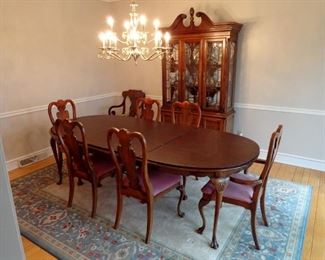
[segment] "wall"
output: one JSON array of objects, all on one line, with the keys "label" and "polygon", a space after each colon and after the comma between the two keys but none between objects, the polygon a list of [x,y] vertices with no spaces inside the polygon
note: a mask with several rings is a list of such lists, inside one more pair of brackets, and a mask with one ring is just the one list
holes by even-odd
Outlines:
[{"label": "wall", "polygon": [[11,188],[7,172],[2,144],[2,139],[0,134],[0,206],[1,210],[0,227],[0,259],[13,259],[18,260],[25,259],[25,257],[20,234],[17,219]]},{"label": "wall", "polygon": [[[58,98],[70,98],[81,101],[77,106],[78,112],[83,114],[96,113],[104,113],[109,104],[116,102],[113,97],[123,89],[134,88],[143,89],[148,95],[161,96],[161,65],[159,60],[148,63],[139,61],[138,64],[99,60],[96,55],[98,45],[97,33],[105,28],[105,17],[109,14],[113,15],[117,24],[122,24],[129,12],[129,1],[118,1],[110,3],[93,0],[81,1],[21,1],[0,1],[0,22],[1,36],[0,41],[0,130],[3,134],[6,156],[11,161],[25,155],[48,147],[48,132],[49,123],[45,109],[49,102]],[[158,16],[164,26],[170,25],[178,14],[187,13],[192,5],[196,11],[206,12],[213,21],[236,21],[244,24],[239,40],[237,71],[235,132],[240,131],[246,136],[253,138],[260,144],[263,153],[267,147],[269,135],[279,122],[284,124],[284,134],[278,158],[282,161],[325,170],[325,55],[324,51],[325,41],[325,1],[211,1],[161,0],[149,1],[137,1],[139,13],[146,13],[150,22]]]},{"label": "wall", "polygon": [[109,4],[94,0],[90,1],[4,1],[0,1],[0,88],[1,92],[0,101],[0,130],[3,136],[6,156],[10,163],[20,157],[49,147],[49,138],[48,131],[50,124],[47,113],[47,104],[60,98],[70,98],[78,102],[77,107],[78,115],[106,113],[108,106],[114,103],[114,93],[120,93],[119,89],[115,83],[114,67],[111,63],[97,59],[97,54],[99,45],[97,37],[98,30],[106,25],[104,18],[109,8]]}]

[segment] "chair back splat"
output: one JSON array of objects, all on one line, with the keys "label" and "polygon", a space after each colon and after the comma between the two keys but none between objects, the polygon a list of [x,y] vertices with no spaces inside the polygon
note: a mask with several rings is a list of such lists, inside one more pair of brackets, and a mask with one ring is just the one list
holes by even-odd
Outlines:
[{"label": "chair back splat", "polygon": [[186,126],[190,126],[198,128],[200,126],[201,116],[201,109],[199,105],[195,103],[187,102],[189,101],[179,102],[177,101],[172,104],[172,122],[179,125]]},{"label": "chair back splat", "polygon": [[180,205],[184,196],[184,192],[180,176],[171,174],[166,170],[158,168],[153,168],[148,171],[147,148],[146,140],[142,134],[138,132],[131,132],[126,129],[112,128],[108,130],[107,137],[108,146],[117,170],[116,178],[117,184],[117,207],[114,228],[118,228],[121,217],[123,205],[123,196],[133,197],[137,199],[142,203],[147,203],[147,229],[145,242],[149,243],[152,230],[153,214],[153,204],[154,200],[175,188],[179,190],[181,194],[178,201],[177,210],[179,216],[183,217],[184,213],[180,211]]},{"label": "chair back splat", "polygon": [[[137,117],[143,119],[151,121],[160,121],[161,106],[159,101],[149,98],[138,98],[136,103]],[[156,112],[156,117],[154,117],[154,116]],[[155,104],[155,108],[154,110],[154,106]]]},{"label": "chair back splat", "polygon": [[[59,99],[59,100],[52,102],[48,105],[48,115],[53,126],[56,120],[57,119],[62,120],[71,119],[76,119],[76,107],[74,103],[71,99],[67,99],[65,100]],[[66,107],[70,105],[71,106],[72,114],[72,118],[71,118],[69,114],[69,110]],[[57,118],[54,117],[53,112],[53,108],[55,107],[57,108],[56,117]]]},{"label": "chair back splat", "polygon": [[[145,97],[145,93],[144,92],[140,90],[136,90],[130,89],[131,90],[123,91],[122,94],[123,99],[121,104],[109,107],[108,112],[109,115],[116,115],[116,109],[122,109],[122,115],[130,116],[131,117],[135,117],[136,115],[136,102],[138,98],[143,98]],[[127,99],[129,99],[130,103],[129,111],[126,111]]]}]

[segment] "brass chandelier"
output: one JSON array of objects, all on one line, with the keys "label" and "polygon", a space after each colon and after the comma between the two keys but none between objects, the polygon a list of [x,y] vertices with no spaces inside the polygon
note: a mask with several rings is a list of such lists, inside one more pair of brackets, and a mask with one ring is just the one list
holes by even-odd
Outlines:
[{"label": "brass chandelier", "polygon": [[[108,17],[106,21],[109,27],[108,31],[99,33],[99,38],[102,44],[98,56],[99,58],[110,59],[115,59],[121,61],[128,61],[132,58],[136,63],[139,57],[145,61],[150,61],[159,57],[161,60],[165,54],[170,55],[171,49],[169,42],[171,37],[169,33],[167,32],[163,35],[159,29],[160,23],[158,19],[154,20],[153,24],[154,28],[154,32],[150,34],[145,29],[147,19],[144,15],[140,15],[136,12],[137,4],[133,0],[130,5],[132,11],[129,13],[130,19],[124,22],[124,27],[125,31],[122,33],[121,38],[118,37],[116,32],[113,31],[114,21],[113,17]],[[119,44],[123,46],[120,50],[118,47]]]}]

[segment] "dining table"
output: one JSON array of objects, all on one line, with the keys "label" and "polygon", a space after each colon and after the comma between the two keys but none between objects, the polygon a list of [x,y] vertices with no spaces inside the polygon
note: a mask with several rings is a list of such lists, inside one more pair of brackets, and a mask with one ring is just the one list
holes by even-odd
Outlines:
[{"label": "dining table", "polygon": [[[146,138],[148,163],[162,167],[170,168],[171,173],[185,176],[192,175],[198,177],[209,177],[215,188],[216,192],[212,240],[210,245],[213,249],[218,247],[217,239],[216,237],[219,213],[222,201],[223,193],[228,184],[230,175],[237,173],[248,168],[257,158],[260,150],[258,144],[254,141],[248,138],[230,133],[219,131],[212,129],[186,127],[163,122],[157,122],[140,119],[133,117],[101,115],[77,117],[77,121],[81,122],[85,130],[86,138],[89,147],[98,150],[108,153],[107,138],[107,130],[113,127],[124,128],[133,131],[141,132]],[[135,146],[135,151],[140,161],[141,159],[140,147]]]}]

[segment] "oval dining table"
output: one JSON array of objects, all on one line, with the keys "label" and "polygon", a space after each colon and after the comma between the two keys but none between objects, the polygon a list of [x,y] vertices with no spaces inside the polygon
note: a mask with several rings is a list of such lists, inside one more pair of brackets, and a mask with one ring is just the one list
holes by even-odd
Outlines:
[{"label": "oval dining table", "polygon": [[[255,161],[259,154],[259,147],[257,143],[248,138],[225,132],[218,131],[210,129],[186,127],[175,125],[170,123],[156,122],[149,121],[132,117],[100,115],[80,117],[77,120],[83,124],[86,133],[87,143],[91,148],[108,152],[107,141],[107,133],[108,129],[113,127],[120,128],[125,128],[131,131],[137,131],[142,133],[145,137],[147,145],[147,155],[149,163],[160,166],[170,168],[172,173],[183,175],[192,175],[198,177],[203,177],[208,176],[211,180],[216,190],[215,208],[213,230],[211,248],[218,248],[216,236],[219,212],[222,200],[223,193],[228,184],[230,175],[246,169]],[[139,149],[135,145],[135,151],[138,156],[141,154]]]}]

